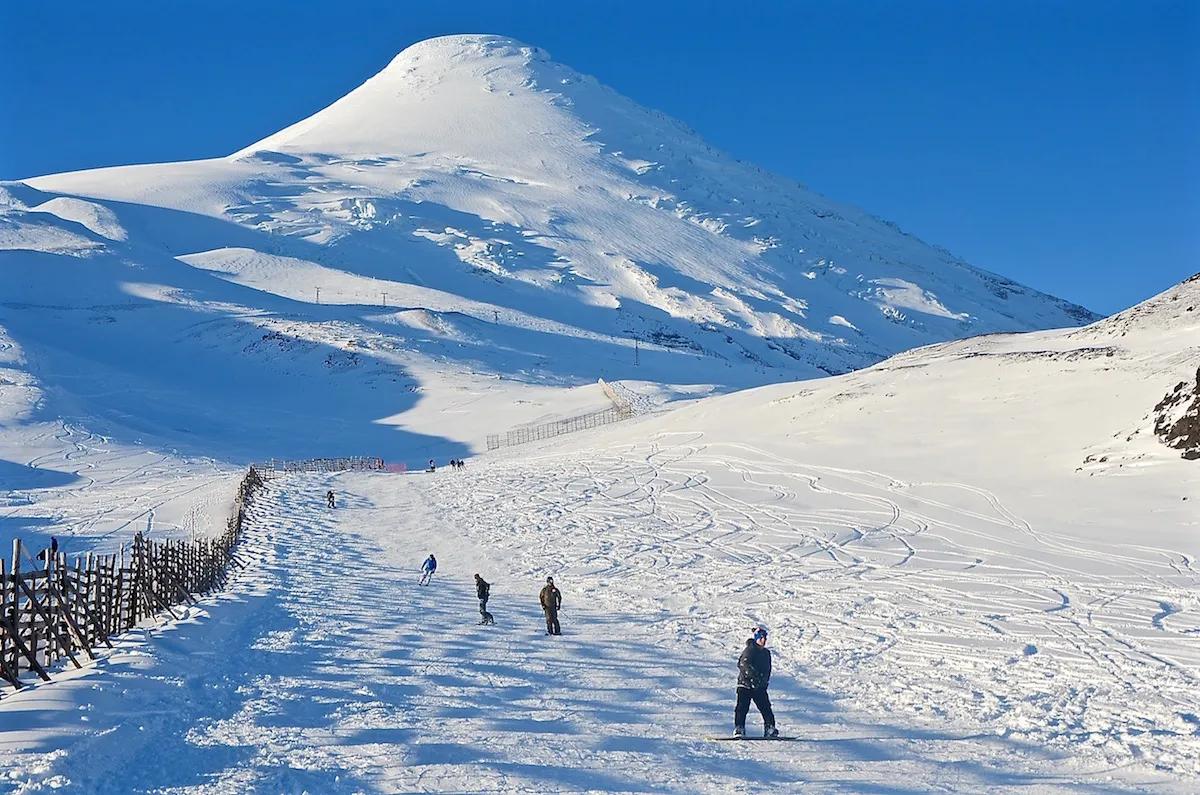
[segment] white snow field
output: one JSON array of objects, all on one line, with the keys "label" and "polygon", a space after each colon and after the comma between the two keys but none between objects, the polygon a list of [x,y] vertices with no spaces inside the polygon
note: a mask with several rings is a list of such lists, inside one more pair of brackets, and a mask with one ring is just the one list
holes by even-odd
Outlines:
[{"label": "white snow field", "polygon": [[[177,624],[132,632],[96,664],[21,691],[0,690],[0,792],[639,792],[842,791],[1194,792],[1200,789],[1200,464],[1188,419],[1200,411],[1200,279],[1098,323],[1088,311],[976,269],[880,220],[712,150],[686,128],[511,40],[483,35],[439,38],[411,47],[361,87],[318,114],[224,159],[92,170],[0,184],[0,545],[59,536],[66,552],[109,551],[138,531],[185,536],[221,527],[242,468],[253,460],[365,454],[409,464],[467,456],[464,472],[291,476],[274,481],[253,510],[248,571]],[[752,620],[771,625],[776,709],[792,744],[712,743],[703,738],[730,730],[736,657]],[[485,435],[610,407],[603,377],[640,415],[618,425],[483,455]],[[548,573],[564,588],[564,637],[543,636],[535,594]],[[471,574],[492,580],[495,627],[477,627]],[[431,588],[416,587],[416,566],[432,550],[443,565]],[[325,511],[319,496],[334,488],[342,507]]]},{"label": "white snow field", "polygon": [[[1152,437],[1155,404],[1200,362],[1200,277],[1133,309],[1083,329],[983,338],[913,351],[854,374],[710,398],[617,426],[474,458],[463,472],[291,476],[274,481],[252,510],[251,571],[176,626],[136,633],[98,665],[0,700],[1,779],[15,793],[57,788],[121,792],[725,792],[746,790],[876,792],[1194,792],[1200,777],[1200,575],[1196,567],[1200,469]],[[703,739],[730,730],[736,653],[754,620],[770,624],[776,665],[771,687],[781,726],[797,743],[729,744]],[[535,593],[548,573],[564,590],[563,637],[544,636]],[[471,575],[478,571],[493,583],[494,627],[477,627]],[[442,564],[431,587],[416,586],[417,564],[432,550]],[[330,487],[341,496],[338,510],[321,507]]]},{"label": "white snow field", "polygon": [[[848,371],[917,345],[982,333],[1077,325],[1095,318],[1089,311],[982,271],[881,221],[713,150],[678,122],[637,105],[527,45],[492,35],[435,38],[407,49],[377,75],[325,110],[226,158],[109,168],[0,183],[0,315],[3,401],[28,402],[30,419],[65,420],[100,436],[220,461],[373,453],[412,462],[465,454],[489,434],[557,412],[561,387],[593,386],[598,378],[733,388]],[[481,404],[504,407],[503,415],[461,410]]]},{"label": "white snow field", "polygon": [[[1034,595],[1014,592],[991,607],[996,636],[985,649],[961,606],[930,616],[937,598],[894,583],[864,560],[856,574],[802,555],[797,537],[768,533],[737,506],[747,465],[716,467],[710,479],[690,479],[667,458],[659,466],[639,456],[616,453],[600,459],[572,455],[439,475],[297,476],[275,483],[254,511],[256,529],[245,551],[257,561],[232,591],[172,628],[136,634],[95,668],[0,701],[4,786],[16,793],[61,789],[92,792],[725,792],[745,790],[859,792],[997,791],[1080,792],[1189,791],[1189,781],[1124,758],[1130,744],[1153,741],[1126,722],[1112,727],[1111,746],[1068,747],[1121,668],[1132,684],[1148,686],[1133,655],[1064,621],[1053,631]],[[777,657],[772,693],[782,726],[802,741],[769,745],[716,743],[703,738],[730,731],[736,653],[750,619],[773,616]],[[854,477],[831,479],[827,495],[839,522],[877,514]],[[535,594],[548,570],[564,589],[563,637],[544,636]],[[494,627],[478,627],[471,575],[477,570],[492,578]],[[1085,648],[1101,681],[1075,686],[1058,681]],[[428,589],[416,585],[416,565],[430,549],[440,552],[440,571]],[[664,520],[680,507],[711,514],[711,526],[678,528]],[[927,589],[961,590],[962,579],[930,571],[921,579]],[[1112,695],[1159,710],[1168,679],[1156,691]],[[872,669],[885,655],[904,663],[890,679]],[[338,490],[343,506],[331,513],[321,506],[326,488]],[[865,544],[843,544],[843,556],[875,557]],[[1171,746],[1185,765],[1195,758],[1179,739]],[[740,518],[747,523],[742,542],[726,527]],[[1036,655],[1021,649],[1028,639],[1046,644]],[[873,711],[883,695],[900,709]],[[923,656],[929,683],[911,670]],[[829,683],[857,681],[858,688],[828,689]],[[505,511],[477,511],[494,499]],[[873,578],[881,596],[864,598]],[[785,497],[775,510],[800,507]],[[1005,626],[1029,615],[1027,628]],[[986,512],[964,519],[982,526]],[[1001,557],[987,549],[985,567]]]}]

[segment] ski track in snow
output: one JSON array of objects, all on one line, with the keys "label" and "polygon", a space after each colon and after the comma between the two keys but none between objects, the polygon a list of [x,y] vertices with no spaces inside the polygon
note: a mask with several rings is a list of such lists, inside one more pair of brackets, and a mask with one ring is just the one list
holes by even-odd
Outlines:
[{"label": "ski track in snow", "polygon": [[[187,535],[190,529],[206,532],[222,526],[231,501],[230,492],[241,471],[206,458],[186,460],[178,456],[136,446],[114,444],[111,439],[61,419],[29,434],[18,448],[37,452],[23,463],[14,483],[0,484],[0,548],[7,549],[12,537],[33,545],[56,533],[69,556],[86,551],[111,552],[139,529],[159,535]],[[21,481],[36,473],[64,481],[57,489]],[[0,440],[0,459],[8,447]],[[147,520],[154,513],[153,524]]]},{"label": "ski track in snow", "polygon": [[[1185,783],[1137,762],[1171,760],[1175,773],[1194,773],[1196,734],[1162,731],[1194,695],[1194,660],[1170,661],[1124,631],[1114,608],[1095,604],[1101,594],[1136,606],[1167,564],[1145,553],[1141,577],[1068,583],[1034,551],[1003,545],[1005,526],[1025,545],[1031,533],[984,494],[970,511],[954,512],[881,475],[800,465],[741,446],[706,447],[701,438],[673,437],[614,453],[556,455],[521,461],[478,462],[463,472],[416,475],[293,476],[273,483],[250,510],[251,532],[242,555],[254,561],[231,588],[170,628],[134,632],[93,668],[0,701],[0,791],[193,792],[732,792],[756,785],[783,791],[1188,791]],[[709,743],[701,738],[730,730],[735,658],[751,618],[772,621],[777,668],[771,687],[782,729],[803,741],[778,745]],[[544,636],[535,593],[548,572],[564,589],[563,638]],[[479,627],[471,577],[478,570],[493,582],[494,627]],[[430,549],[442,564],[432,587],[416,586],[417,566]],[[331,487],[341,496],[337,511],[323,510],[322,495]],[[1088,734],[1094,724],[1111,727],[1106,738]],[[953,545],[961,533],[979,554]],[[31,725],[38,709],[59,710]]]},{"label": "ski track in snow", "polygon": [[468,484],[441,483],[433,498],[481,544],[513,547],[530,572],[549,563],[605,601],[667,614],[670,633],[718,648],[750,618],[772,621],[782,670],[875,714],[908,714],[927,727],[950,725],[993,732],[1120,765],[1137,760],[1193,775],[1200,771],[1200,746],[1195,717],[1200,706],[1200,655],[1191,636],[1195,616],[1171,629],[1179,605],[1164,609],[1168,594],[1196,593],[1200,577],[1176,564],[1187,556],[1129,545],[1118,550],[1090,548],[1086,542],[1029,526],[986,491],[966,484],[904,484],[880,474],[812,465],[734,443],[706,445],[700,436],[667,434],[641,447],[510,462],[501,469],[467,473]]}]

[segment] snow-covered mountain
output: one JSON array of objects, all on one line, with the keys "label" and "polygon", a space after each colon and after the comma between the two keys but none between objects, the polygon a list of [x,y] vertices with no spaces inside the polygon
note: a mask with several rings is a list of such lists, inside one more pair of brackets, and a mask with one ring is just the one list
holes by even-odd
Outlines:
[{"label": "snow-covered mountain", "polygon": [[[71,417],[104,434],[163,443],[225,459],[349,451],[452,453],[480,442],[484,432],[604,403],[598,390],[561,391],[607,377],[726,388],[850,371],[914,346],[989,332],[1069,326],[1095,319],[1087,310],[976,269],[878,219],[715,151],[683,126],[548,58],[541,50],[493,35],[434,38],[403,51],[381,72],[327,109],[224,159],[100,169],[0,185],[0,325],[7,338],[9,416]],[[501,416],[477,410],[502,405]]]},{"label": "snow-covered mountain", "polygon": [[[1200,277],[1131,309],[1084,328],[986,336],[918,348],[854,373],[715,396],[617,424],[491,453],[454,472],[310,474],[278,478],[252,503],[233,591],[191,607],[173,627],[128,633],[99,665],[56,673],[56,683],[0,696],[0,779],[18,791],[603,792],[1067,792],[1194,793],[1200,770],[1200,568],[1196,566],[1200,467],[1157,439],[1165,395],[1183,395],[1200,361]],[[120,457],[112,444],[63,429],[76,450],[63,465],[87,479],[55,489],[51,471],[0,519],[42,523],[56,507],[108,510],[100,523],[74,522],[63,544],[72,551],[115,543],[92,528],[113,526],[112,514],[206,488],[231,493],[213,474]],[[781,730],[803,741],[780,748],[704,741],[729,731],[738,656],[752,622],[771,626],[771,693]],[[563,638],[546,638],[536,595],[550,574],[564,593]],[[491,581],[495,626],[476,627],[474,571]],[[440,562],[433,588],[417,587],[414,568],[432,550]],[[338,510],[324,507],[327,489],[338,494]]]}]

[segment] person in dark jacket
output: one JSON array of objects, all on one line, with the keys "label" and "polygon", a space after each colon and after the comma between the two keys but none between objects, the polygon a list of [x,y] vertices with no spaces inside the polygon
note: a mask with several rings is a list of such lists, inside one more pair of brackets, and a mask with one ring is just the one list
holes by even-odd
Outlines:
[{"label": "person in dark jacket", "polygon": [[477,572],[474,576],[476,584],[477,596],[479,600],[479,608],[481,616],[480,624],[494,624],[494,618],[491,613],[486,610],[490,592],[490,584],[484,580]]},{"label": "person in dark jacket", "polygon": [[771,653],[766,647],[769,630],[762,624],[757,624],[753,629],[753,635],[746,642],[738,662],[737,702],[735,709],[735,737],[745,737],[745,723],[752,701],[763,717],[765,738],[774,738],[779,736],[767,690],[769,685],[772,664]]},{"label": "person in dark jacket", "polygon": [[539,600],[545,615],[547,629],[546,634],[551,635],[562,635],[558,617],[562,599],[560,591],[556,588],[552,577],[547,577],[546,584],[539,594]]},{"label": "person in dark jacket", "polygon": [[333,491],[329,490],[326,495],[327,503],[329,509],[335,509],[335,495]]},{"label": "person in dark jacket", "polygon": [[51,536],[51,542],[48,548],[41,551],[37,554],[37,559],[48,562],[56,558],[59,547],[58,539],[54,536]]}]

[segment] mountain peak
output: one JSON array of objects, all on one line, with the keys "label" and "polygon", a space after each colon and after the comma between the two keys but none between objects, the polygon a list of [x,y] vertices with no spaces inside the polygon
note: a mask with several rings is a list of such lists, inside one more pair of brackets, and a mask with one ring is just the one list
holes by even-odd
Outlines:
[{"label": "mountain peak", "polygon": [[[545,51],[510,38],[486,34],[463,34],[426,39],[403,50],[381,71],[327,108],[233,155],[234,159],[259,151],[282,150],[344,155],[402,155],[434,150],[469,151],[478,140],[479,132],[498,122],[520,137],[520,147],[527,141],[522,131],[544,129],[547,124],[538,118],[556,110],[548,97],[529,98],[545,82],[560,85],[576,82],[582,77],[564,66],[552,62]],[[534,71],[544,72],[543,80],[536,79]]]},{"label": "mountain peak", "polygon": [[386,73],[396,68],[404,69],[423,62],[450,63],[477,60],[517,58],[544,61],[549,60],[549,55],[545,51],[512,38],[493,34],[455,34],[426,39],[409,46],[400,52],[381,73]]},{"label": "mountain peak", "polygon": [[[422,313],[421,335],[436,329],[463,352],[466,339],[493,340],[504,353],[496,371],[571,383],[628,372],[676,383],[743,384],[856,370],[906,348],[982,333],[1075,325],[1095,319],[1085,310],[975,268],[852,206],[840,204],[716,150],[684,125],[552,60],[543,50],[505,37],[479,34],[442,37],[418,43],[397,55],[385,68],[330,106],[224,160],[127,168],[40,178],[30,184],[47,192],[27,225],[55,252],[70,243],[90,256],[126,241],[163,240],[165,219],[146,230],[110,201],[169,208],[186,213],[164,255],[205,272],[218,272],[289,302],[320,297],[320,304],[404,306]],[[94,206],[52,201],[54,194],[86,200]],[[67,225],[45,232],[46,213]],[[223,225],[195,221],[197,215],[215,215]]]}]

